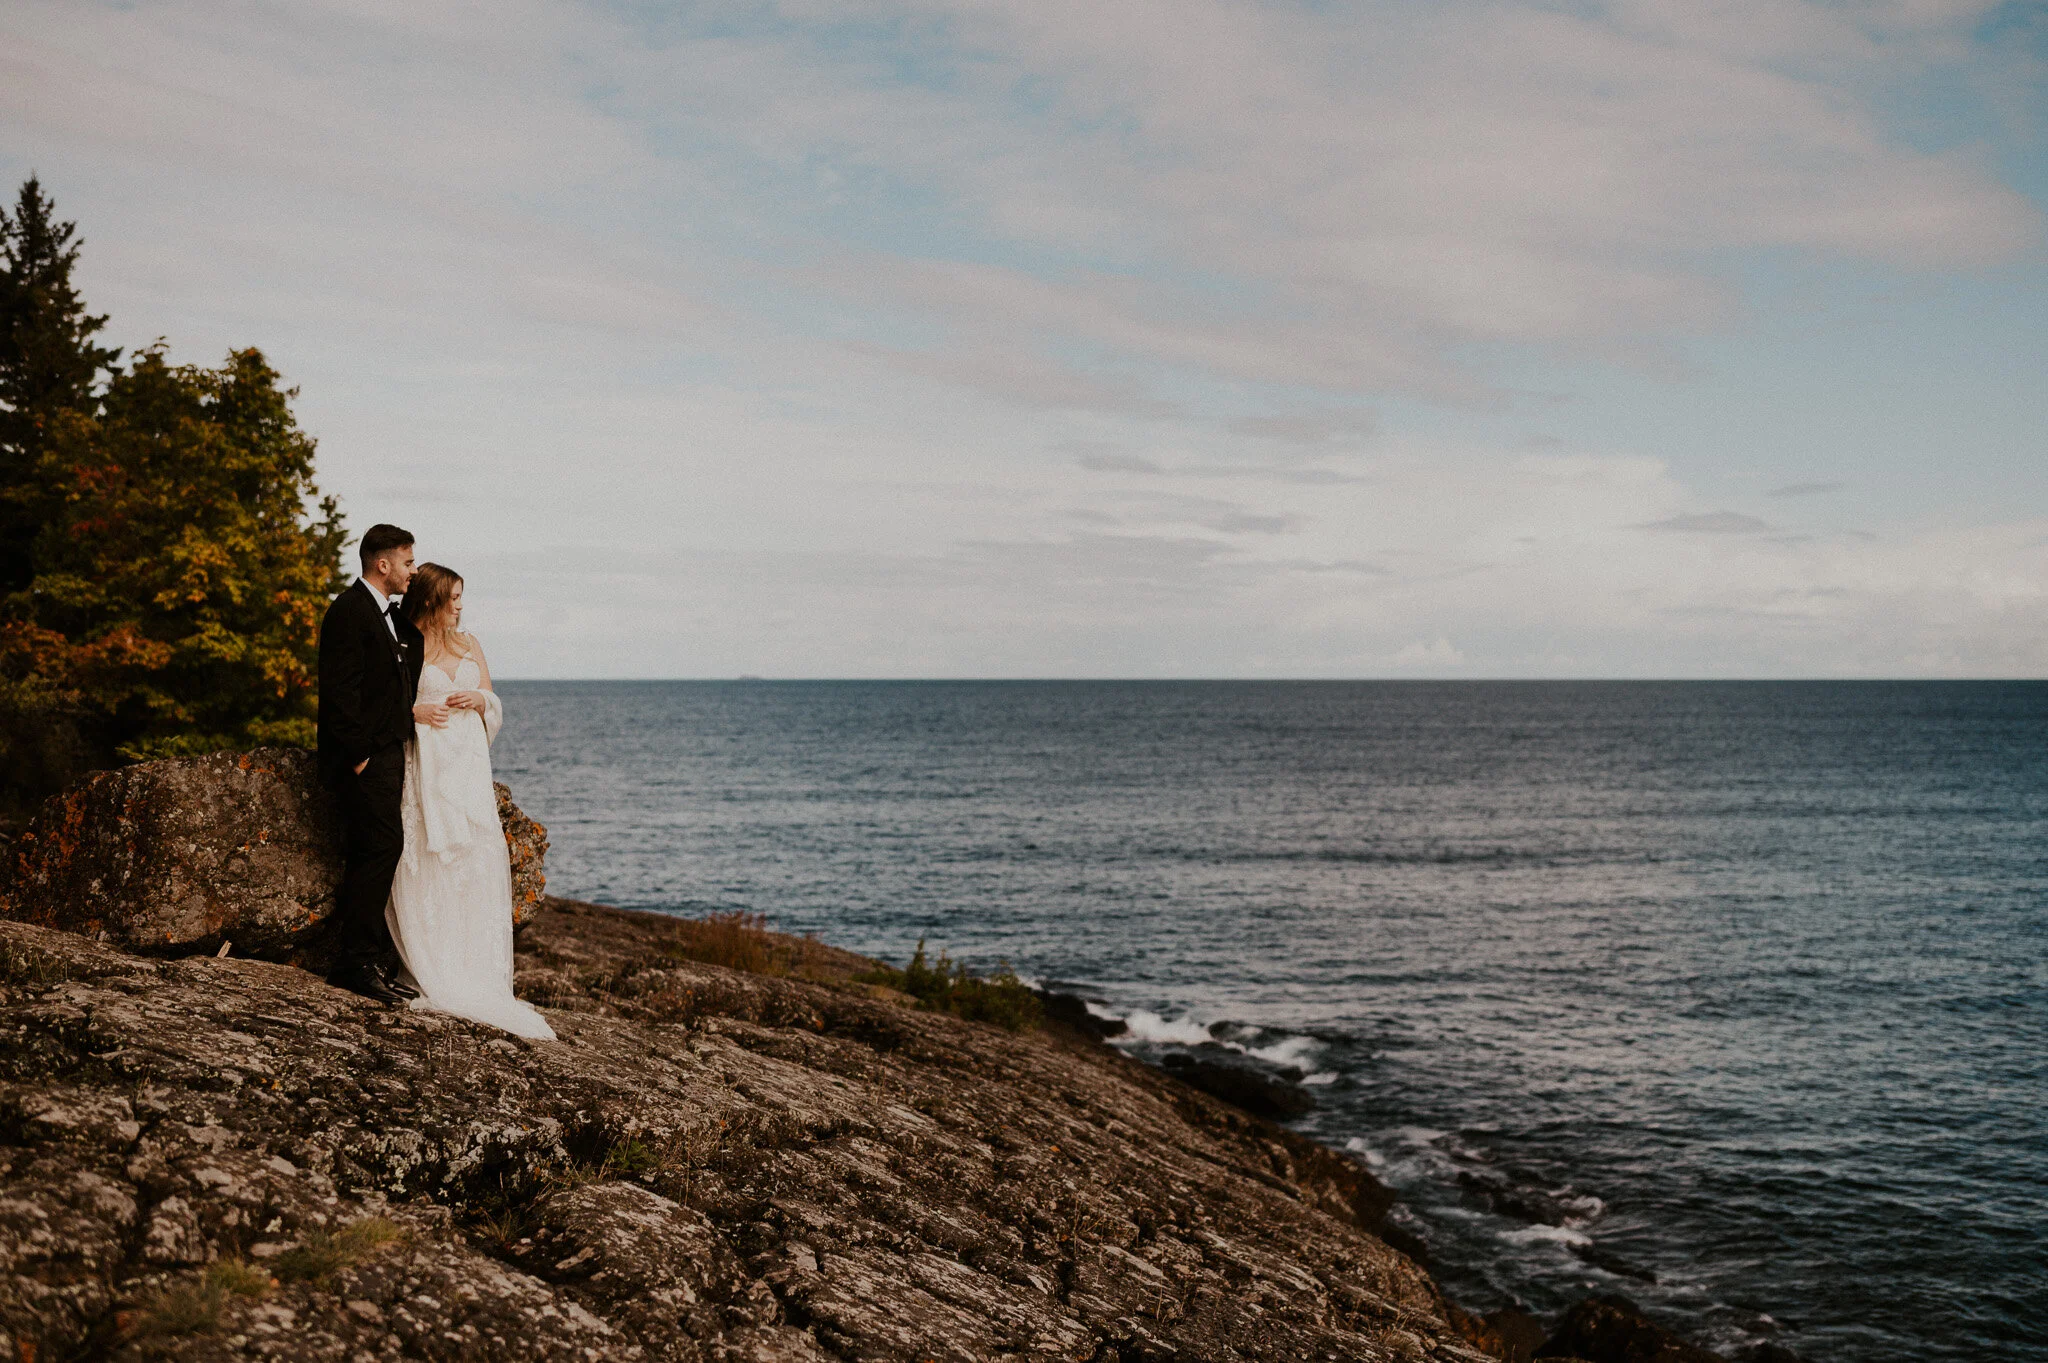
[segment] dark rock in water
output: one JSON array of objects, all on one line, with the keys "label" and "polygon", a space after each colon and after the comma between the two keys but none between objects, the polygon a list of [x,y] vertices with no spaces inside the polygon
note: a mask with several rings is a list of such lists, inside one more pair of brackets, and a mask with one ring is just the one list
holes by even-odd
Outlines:
[{"label": "dark rock in water", "polygon": [[1805,1363],[1801,1356],[1789,1349],[1774,1343],[1766,1342],[1752,1346],[1741,1355],[1740,1363]]},{"label": "dark rock in water", "polygon": [[1459,1184],[1475,1194],[1489,1209],[1506,1216],[1536,1224],[1563,1226],[1571,1219],[1576,1210],[1551,1193],[1537,1187],[1515,1184],[1498,1175],[1465,1170],[1456,1175]]},{"label": "dark rock in water", "polygon": [[1535,1355],[1537,1359],[1579,1358],[1589,1363],[1728,1363],[1721,1356],[1693,1345],[1648,1318],[1636,1305],[1624,1297],[1610,1295],[1583,1300],[1568,1310]]},{"label": "dark rock in water", "polygon": [[850,983],[745,974],[680,958],[674,920],[552,901],[521,938],[516,981],[563,1039],[533,1043],[439,1015],[378,1006],[284,965],[238,958],[149,959],[20,922],[0,925],[0,1341],[20,1357],[341,1362],[358,1358],[813,1363],[842,1359],[1394,1360],[1487,1363],[1451,1329],[1443,1296],[1423,1271],[1370,1233],[1386,1192],[1344,1156],[1238,1111],[1111,1050],[1055,1030],[1023,1034],[874,1000]]},{"label": "dark rock in water", "polygon": [[1171,1053],[1162,1058],[1161,1065],[1177,1078],[1202,1091],[1253,1114],[1273,1120],[1286,1120],[1306,1114],[1316,1108],[1313,1098],[1299,1087],[1240,1066],[1197,1059],[1183,1053]]},{"label": "dark rock in water", "polygon": [[1633,1264],[1593,1245],[1571,1247],[1571,1253],[1583,1261],[1612,1274],[1653,1285],[1660,1281],[1654,1271]]},{"label": "dark rock in water", "polygon": [[[9,848],[10,872],[0,884],[0,917],[98,936],[131,950],[170,955],[212,953],[227,942],[235,954],[320,966],[341,865],[338,817],[330,795],[315,779],[313,754],[299,749],[262,749],[148,763],[92,774],[49,802]],[[513,868],[515,926],[532,918],[544,896],[545,829],[521,813],[501,784],[496,788]]]},{"label": "dark rock in water", "polygon": [[1128,1026],[1123,1020],[1102,1018],[1090,1011],[1084,999],[1072,993],[1042,989],[1037,991],[1045,1018],[1063,1024],[1097,1040],[1103,1041],[1128,1033]]}]

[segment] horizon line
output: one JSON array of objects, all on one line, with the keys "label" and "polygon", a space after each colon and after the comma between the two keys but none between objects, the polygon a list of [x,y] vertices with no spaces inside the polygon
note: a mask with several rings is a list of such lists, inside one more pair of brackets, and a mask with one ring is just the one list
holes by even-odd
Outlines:
[{"label": "horizon line", "polygon": [[497,681],[525,683],[646,684],[1231,684],[1260,683],[1287,684],[1526,684],[1593,683],[1662,685],[1751,684],[2003,684],[2048,682],[2048,677],[2036,675],[1926,676],[1855,675],[1749,676],[1626,676],[1598,675],[1510,676],[1375,675],[1353,676],[1304,675],[1300,676],[873,676],[720,674],[691,676],[500,676]]}]

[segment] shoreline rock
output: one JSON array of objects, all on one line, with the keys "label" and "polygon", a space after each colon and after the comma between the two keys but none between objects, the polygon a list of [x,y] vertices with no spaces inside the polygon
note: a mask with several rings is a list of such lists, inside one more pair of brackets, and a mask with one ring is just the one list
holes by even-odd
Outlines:
[{"label": "shoreline rock", "polygon": [[1271,1128],[1136,1062],[1056,1031],[1022,1035],[872,1000],[831,981],[748,976],[674,956],[672,921],[557,901],[523,935],[519,988],[546,1008],[563,1041],[533,1044],[454,1019],[367,1003],[286,965],[235,958],[150,959],[39,926],[0,922],[0,1258],[0,1329],[37,1357],[338,1360],[371,1357],[736,1360],[1359,1358],[1481,1363],[1427,1273],[1359,1225],[1378,1196],[1336,1153]]}]

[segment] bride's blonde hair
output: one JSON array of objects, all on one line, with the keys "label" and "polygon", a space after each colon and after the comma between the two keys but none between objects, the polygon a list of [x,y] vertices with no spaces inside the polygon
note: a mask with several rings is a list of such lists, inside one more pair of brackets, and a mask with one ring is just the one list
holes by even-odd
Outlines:
[{"label": "bride's blonde hair", "polygon": [[402,608],[406,619],[423,632],[436,625],[452,599],[455,588],[463,583],[462,575],[444,566],[430,562],[417,565],[404,596]]}]

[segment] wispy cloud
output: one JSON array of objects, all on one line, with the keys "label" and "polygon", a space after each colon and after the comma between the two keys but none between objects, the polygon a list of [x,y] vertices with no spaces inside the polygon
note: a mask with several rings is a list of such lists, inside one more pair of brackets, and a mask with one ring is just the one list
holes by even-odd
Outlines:
[{"label": "wispy cloud", "polygon": [[1157,475],[1163,472],[1162,466],[1154,460],[1141,456],[1103,451],[1089,451],[1079,455],[1075,461],[1081,468],[1098,472],[1132,473],[1146,475]]},{"label": "wispy cloud", "polygon": [[1760,519],[1741,513],[1726,510],[1706,513],[1683,513],[1643,524],[1637,528],[1656,531],[1691,534],[1750,535],[1771,533],[1773,527]]},{"label": "wispy cloud", "polygon": [[1235,434],[1303,445],[1320,445],[1339,438],[1358,440],[1372,435],[1378,428],[1377,416],[1369,410],[1346,411],[1307,411],[1291,415],[1238,417],[1229,421],[1225,428]]},{"label": "wispy cloud", "polygon": [[[718,10],[508,0],[491,8],[340,0],[302,6],[18,0],[0,12],[0,169],[40,172],[87,237],[85,284],[130,343],[168,334],[186,359],[260,342],[299,384],[326,480],[362,524],[408,505],[433,553],[462,563],[509,672],[613,672],[1478,671],[1814,671],[2048,667],[2039,512],[2021,497],[1893,514],[1876,541],[1711,508],[1751,485],[1733,446],[1654,458],[1657,396],[1705,381],[1687,346],[1787,319],[1780,281],[1844,276],[1896,290],[1996,271],[2018,306],[2038,306],[2043,214],[2012,167],[2040,146],[2037,69],[1975,36],[1994,8],[1974,0],[1363,4],[792,0]],[[1796,362],[1831,374],[1838,322],[1821,308],[1797,316]],[[1904,479],[1876,462],[1853,473],[1859,503]],[[1788,517],[1845,482],[1774,488]]]}]

